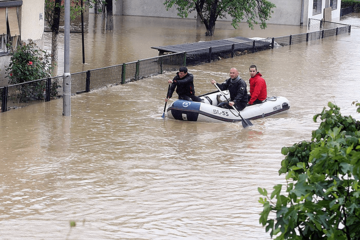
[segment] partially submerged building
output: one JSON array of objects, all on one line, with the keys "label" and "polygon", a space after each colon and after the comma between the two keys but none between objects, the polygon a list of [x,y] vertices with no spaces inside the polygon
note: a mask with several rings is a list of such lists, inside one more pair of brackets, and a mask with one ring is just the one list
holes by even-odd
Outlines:
[{"label": "partially submerged building", "polygon": [[[285,0],[268,0],[276,5],[271,18],[267,23],[272,24],[297,25],[306,25],[309,19],[313,18],[319,20],[324,18],[324,13],[327,13],[328,21],[340,21],[340,16],[341,0],[297,0],[293,1]],[[150,4],[145,4],[143,0],[113,0],[113,14],[118,15],[146,16],[153,17],[157,17],[178,18],[176,8],[174,7],[167,12],[164,5],[164,0],[152,0]],[[196,13],[189,13],[189,18],[197,19]],[[226,19],[229,21],[232,19]]]},{"label": "partially submerged building", "polygon": [[11,56],[8,50],[7,44],[11,43],[15,48],[20,42],[20,40],[24,41],[31,39],[39,43],[43,37],[44,29],[44,0],[0,0],[0,86],[3,86],[7,84],[7,78],[4,78],[6,68],[9,64]]}]

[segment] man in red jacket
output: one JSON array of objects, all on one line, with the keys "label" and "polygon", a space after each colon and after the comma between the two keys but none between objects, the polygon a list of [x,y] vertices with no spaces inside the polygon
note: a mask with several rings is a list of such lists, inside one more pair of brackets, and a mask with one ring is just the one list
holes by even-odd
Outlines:
[{"label": "man in red jacket", "polygon": [[248,96],[249,100],[248,103],[249,105],[261,103],[267,98],[267,88],[265,80],[263,79],[261,73],[257,72],[257,68],[255,65],[251,65],[249,68],[251,78],[249,79],[250,87],[250,95]]}]

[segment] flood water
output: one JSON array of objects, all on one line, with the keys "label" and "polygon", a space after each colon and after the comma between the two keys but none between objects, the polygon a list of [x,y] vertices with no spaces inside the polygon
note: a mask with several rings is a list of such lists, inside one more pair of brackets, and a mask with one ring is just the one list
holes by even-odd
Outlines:
[{"label": "flood water", "polygon": [[[278,172],[282,158],[281,148],[303,140],[310,140],[312,130],[316,129],[319,123],[314,123],[311,118],[318,113],[331,101],[341,107],[342,113],[360,118],[351,102],[359,99],[359,76],[360,30],[360,15],[352,14],[341,21],[354,25],[351,33],[312,42],[255,53],[196,66],[190,66],[189,71],[194,74],[197,95],[216,90],[210,83],[210,79],[221,81],[228,77],[230,67],[237,67],[242,78],[249,79],[248,67],[255,63],[267,82],[269,96],[284,96],[289,99],[291,108],[287,113],[252,121],[254,127],[243,129],[240,123],[207,123],[187,122],[161,118],[167,87],[167,79],[173,77],[175,73],[171,72],[123,85],[111,87],[72,97],[72,117],[62,117],[62,99],[5,112],[0,114],[0,233],[1,239],[257,239],[271,239],[259,222],[259,217],[262,207],[258,202],[259,196],[258,187],[266,188],[270,192],[275,184],[285,184],[284,175],[279,176]],[[85,67],[90,69],[154,56],[158,53],[148,47],[204,40],[203,31],[195,37],[192,22],[178,26],[170,20],[149,18],[121,17],[122,24],[132,26],[125,29],[123,34],[114,34],[89,31],[93,39],[87,41],[89,63]],[[251,32],[243,37],[259,36],[264,37],[280,36],[303,31],[297,27],[286,27],[267,32]],[[216,38],[233,37],[236,32],[230,28],[216,31]],[[82,71],[76,57],[72,56],[72,72]],[[104,44],[108,38],[113,38],[112,45]],[[69,221],[76,221],[76,227],[70,228]],[[157,24],[145,26],[143,21]],[[158,23],[162,28],[154,28]]]}]

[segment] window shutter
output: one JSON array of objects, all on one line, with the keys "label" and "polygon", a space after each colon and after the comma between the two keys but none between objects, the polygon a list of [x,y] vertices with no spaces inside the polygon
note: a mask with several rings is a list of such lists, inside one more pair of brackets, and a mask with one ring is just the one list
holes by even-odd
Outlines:
[{"label": "window shutter", "polygon": [[10,31],[10,35],[12,36],[16,36],[20,35],[18,20],[17,13],[17,8],[15,7],[10,7],[12,8],[8,8],[8,20]]},{"label": "window shutter", "polygon": [[0,8],[0,35],[7,34],[6,18],[6,8]]}]

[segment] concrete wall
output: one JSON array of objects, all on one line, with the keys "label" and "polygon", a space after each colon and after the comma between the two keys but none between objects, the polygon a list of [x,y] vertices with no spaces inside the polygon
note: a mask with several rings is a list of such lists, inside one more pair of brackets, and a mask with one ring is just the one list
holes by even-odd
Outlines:
[{"label": "concrete wall", "polygon": [[[273,24],[296,25],[306,24],[308,22],[308,18],[322,19],[323,13],[312,16],[313,0],[297,0],[293,1],[285,0],[269,0],[277,6],[273,11],[272,16],[266,23]],[[151,0],[151,4],[148,0],[114,0],[114,15],[129,15],[140,16],[161,17],[178,18],[176,8],[174,7],[167,12],[163,4],[165,0]],[[332,21],[338,21],[340,18],[340,14],[341,0],[337,0],[337,9],[332,11]],[[196,19],[196,13],[194,12],[189,14],[189,19]],[[220,20],[218,21],[231,21],[230,16],[226,19]],[[330,0],[323,0],[323,8],[325,8],[325,2]]]},{"label": "concrete wall", "polygon": [[[122,1],[123,3],[123,15],[149,16],[154,17],[166,17],[179,18],[177,15],[177,11],[175,7],[171,8],[167,12],[164,4],[164,0],[151,0],[151,4],[149,0],[116,0],[118,1]],[[189,14],[188,18],[196,18],[196,12],[194,12]]]},{"label": "concrete wall", "polygon": [[[161,17],[178,18],[177,13],[176,7],[173,7],[167,11],[164,5],[164,0],[152,0],[150,4],[148,0],[118,0],[114,2],[114,11],[113,11],[115,15],[129,15],[140,16]],[[301,6],[301,0],[292,2],[291,3],[287,0],[271,0],[276,6],[273,13],[271,18],[267,22],[271,24],[277,24],[298,25],[300,24]],[[196,12],[191,12],[188,17],[190,19],[196,19]],[[227,17],[227,19],[223,19],[218,21],[231,21],[231,17]]]},{"label": "concrete wall", "polygon": [[296,25],[300,25],[301,15],[301,10],[302,4],[301,0],[294,1],[282,0],[271,0],[269,1],[273,3],[277,6],[273,10],[274,12],[270,15],[272,16],[267,22],[267,23],[272,24],[277,24]]}]

